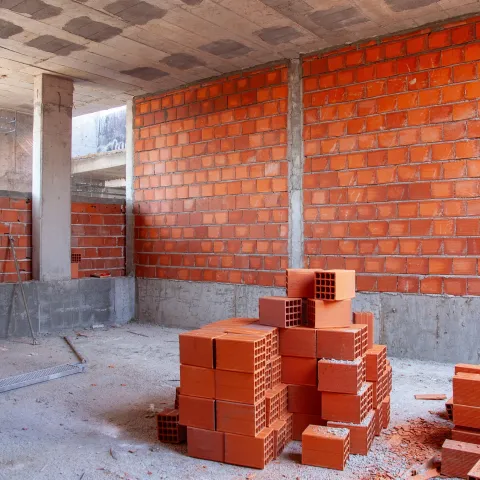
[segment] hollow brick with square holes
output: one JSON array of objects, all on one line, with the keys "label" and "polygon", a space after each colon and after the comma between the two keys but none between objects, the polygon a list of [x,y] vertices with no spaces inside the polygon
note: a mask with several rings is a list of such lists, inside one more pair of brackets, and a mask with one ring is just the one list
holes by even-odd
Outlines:
[{"label": "hollow brick with square holes", "polygon": [[208,368],[215,368],[216,350],[216,340],[225,334],[222,332],[206,329],[196,330],[179,334],[180,364]]},{"label": "hollow brick with square holes", "polygon": [[289,413],[286,413],[280,417],[280,420],[286,421],[285,440],[285,447],[289,442],[293,440],[293,414]]},{"label": "hollow brick with square holes", "polygon": [[287,385],[279,384],[274,387],[266,392],[266,422],[267,426],[271,426],[271,425],[275,420],[288,413],[287,409],[288,401],[288,394]]},{"label": "hollow brick with square holes", "polygon": [[184,426],[200,428],[210,430],[215,430],[216,401],[214,399],[210,399],[198,397],[187,396],[183,394],[179,394],[179,423]]},{"label": "hollow brick with square holes", "polygon": [[265,371],[265,390],[272,388],[272,364],[271,360],[270,360],[266,362]]},{"label": "hollow brick with square holes", "polygon": [[183,395],[215,399],[215,370],[209,368],[197,367],[186,365],[180,365],[180,383]]},{"label": "hollow brick with square holes", "polygon": [[322,416],[325,420],[359,424],[363,421],[373,407],[372,396],[372,384],[366,381],[357,394],[347,394],[328,392],[322,392]]},{"label": "hollow brick with square holes", "polygon": [[318,361],[318,390],[324,392],[330,392],[356,394],[365,380],[365,360],[363,356],[354,361],[332,360],[322,359]]},{"label": "hollow brick with square holes", "polygon": [[173,443],[177,444],[186,441],[186,432],[185,427],[179,424],[179,413],[178,409],[166,409],[161,412],[157,413],[156,417],[157,423],[157,430],[158,440],[164,443]]},{"label": "hollow brick with square holes", "polygon": [[258,370],[254,373],[237,372],[217,369],[214,370],[215,396],[216,400],[222,400],[239,403],[254,404],[264,399],[266,390],[265,381],[265,369]]},{"label": "hollow brick with square holes", "polygon": [[323,419],[321,415],[306,414],[300,413],[292,413],[292,439],[296,441],[301,441],[303,431],[310,425],[327,426],[327,421]]},{"label": "hollow brick with square holes", "polygon": [[289,356],[309,358],[317,358],[316,331],[313,329],[305,327],[294,327],[286,329],[280,329],[279,335],[280,343],[280,355],[285,356]]},{"label": "hollow brick with square holes", "polygon": [[302,435],[302,464],[322,467],[339,470],[344,470],[349,456],[350,446],[350,434],[349,429],[326,427],[311,425],[305,429]]},{"label": "hollow brick with square holes", "polygon": [[277,355],[271,358],[271,388],[273,388],[278,385],[282,382],[282,357],[279,355]]},{"label": "hollow brick with square holes", "polygon": [[451,421],[453,421],[453,396],[446,401],[445,406],[446,411],[448,419]]},{"label": "hollow brick with square holes", "polygon": [[339,428],[347,428],[350,432],[350,454],[367,455],[369,451],[375,436],[375,425],[374,412],[372,409],[362,422],[358,424],[330,421],[326,422],[328,427]]},{"label": "hollow brick with square holes", "polygon": [[301,325],[302,319],[302,298],[272,297],[263,297],[259,299],[259,320],[260,324],[283,328],[287,328]]},{"label": "hollow brick with square holes", "polygon": [[216,430],[231,433],[242,435],[254,436],[259,434],[262,429],[266,426],[266,402],[263,398],[262,400],[253,405],[222,401],[218,400],[216,403]]},{"label": "hollow brick with square holes", "polygon": [[480,459],[472,468],[469,472],[468,475],[468,480],[480,480]]},{"label": "hollow brick with square holes", "polygon": [[387,369],[386,359],[387,361],[386,355],[387,351],[386,346],[382,345],[375,345],[366,351],[366,380],[371,382],[378,381],[383,373]]},{"label": "hollow brick with square holes", "polygon": [[353,324],[364,324],[368,326],[368,339],[367,348],[369,349],[373,347],[374,343],[374,328],[375,320],[373,312],[353,312]]},{"label": "hollow brick with square holes", "polygon": [[315,415],[321,415],[322,411],[322,392],[318,391],[317,386],[293,385],[288,385],[288,411],[292,413],[299,413]]},{"label": "hollow brick with square holes", "polygon": [[228,333],[216,339],[216,369],[253,373],[266,367],[266,340],[264,336],[235,334]]},{"label": "hollow brick with square holes", "polygon": [[274,458],[274,431],[270,428],[263,428],[257,436],[248,436],[229,433],[225,433],[225,463],[230,464],[253,468],[262,469]]},{"label": "hollow brick with square holes", "polygon": [[278,458],[281,454],[286,444],[286,436],[287,422],[278,418],[272,423],[270,427],[274,433],[274,458]]},{"label": "hollow brick with square holes", "polygon": [[374,413],[374,417],[375,427],[374,432],[375,430],[375,436],[380,436],[381,434],[383,418],[382,417],[382,404],[380,403],[378,407],[373,409]]},{"label": "hollow brick with square holes", "polygon": [[474,429],[466,427],[455,426],[452,430],[451,433],[452,440],[480,445],[480,429]]},{"label": "hollow brick with square holes", "polygon": [[391,410],[391,400],[389,395],[382,400],[382,407],[384,408],[383,413],[383,421],[382,428],[384,429],[388,428],[389,424],[390,424]]},{"label": "hollow brick with square holes", "polygon": [[224,445],[225,441],[224,438],[225,434],[221,432],[188,427],[187,430],[187,452],[190,457],[213,461],[219,462],[223,463],[225,458]]},{"label": "hollow brick with square holes", "polygon": [[317,385],[317,360],[313,358],[290,357],[282,356],[281,359],[281,373],[282,383],[286,384],[301,385],[308,385],[313,386]]},{"label": "hollow brick with square holes", "polygon": [[278,328],[261,324],[254,322],[256,323],[252,323],[241,325],[236,325],[224,328],[226,333],[238,333],[258,335],[265,338],[266,342],[266,348],[265,350],[267,362],[271,357],[273,355],[278,355],[279,351],[279,333]]},{"label": "hollow brick with square holes", "polygon": [[469,428],[480,429],[480,407],[476,407],[461,405],[454,403],[453,408],[453,421],[456,426],[467,427]]},{"label": "hollow brick with square holes", "polygon": [[315,295],[315,270],[311,269],[286,269],[286,291],[287,297],[300,298],[313,298]]},{"label": "hollow brick with square holes", "polygon": [[390,393],[389,388],[389,381],[388,370],[385,370],[380,377],[378,381],[374,382],[371,382],[372,386],[373,408],[377,408],[385,397]]},{"label": "hollow brick with square holes", "polygon": [[353,361],[365,354],[365,349],[367,344],[368,326],[357,326],[353,325],[347,328],[340,328],[320,329],[316,330],[317,357],[329,359]]},{"label": "hollow brick with square holes", "polygon": [[346,327],[352,324],[352,313],[351,300],[335,301],[328,301],[312,299],[307,299],[307,323],[310,328]]},{"label": "hollow brick with square holes", "polygon": [[351,299],[355,297],[355,270],[329,270],[327,271],[315,271],[315,298],[318,299],[328,301],[335,301]]},{"label": "hollow brick with square holes", "polygon": [[465,373],[459,372],[453,378],[453,400],[454,404],[458,404],[466,406],[480,407],[480,374]]},{"label": "hollow brick with square holes", "polygon": [[480,445],[477,445],[446,439],[442,447],[442,462],[441,471],[442,475],[449,477],[455,477],[466,478],[469,472],[480,459]]}]

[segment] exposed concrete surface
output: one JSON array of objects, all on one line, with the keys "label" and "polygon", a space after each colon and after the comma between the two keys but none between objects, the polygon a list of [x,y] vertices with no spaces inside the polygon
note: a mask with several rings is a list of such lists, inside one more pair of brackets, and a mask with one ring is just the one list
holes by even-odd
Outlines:
[{"label": "exposed concrete surface", "polygon": [[127,100],[126,113],[126,133],[125,156],[126,165],[125,167],[126,185],[125,189],[126,211],[126,275],[135,275],[134,253],[135,219],[133,210],[134,204],[134,135],[133,131],[134,121],[134,104],[133,99]]},{"label": "exposed concrete surface", "polygon": [[145,279],[137,278],[137,305],[136,318],[141,322],[185,328],[194,328],[223,318],[248,316],[253,317],[258,316],[258,299],[263,296],[280,295],[285,295],[285,289],[245,285],[227,284],[204,282],[189,282],[159,279]]},{"label": "exposed concrete surface", "polygon": [[[375,440],[369,456],[352,456],[344,473],[299,465],[300,442],[292,442],[280,458],[261,471],[194,459],[186,456],[186,447],[161,444],[156,441],[155,421],[149,414],[150,404],[158,410],[172,404],[179,378],[178,339],[179,330],[135,324],[107,330],[89,330],[73,341],[90,363],[87,373],[0,394],[0,479],[5,480],[59,480],[68,479],[97,480],[116,479],[145,480],[172,479],[205,480],[242,479],[269,480],[350,479],[399,478],[410,467],[421,463],[437,452],[452,424],[444,420],[444,402],[420,401],[413,399],[416,393],[450,393],[453,365],[393,359],[392,427]],[[56,337],[40,337],[40,346],[31,346],[27,340],[12,342],[0,341],[0,378],[76,360],[62,340]],[[376,476],[373,472],[390,473],[390,477]],[[425,433],[425,438],[420,437],[418,431]],[[131,334],[130,330],[147,336]]]},{"label": "exposed concrete surface", "polygon": [[[109,325],[126,323],[134,317],[134,278],[122,277],[113,277],[104,279],[87,278],[76,280],[53,282],[25,282],[24,286],[30,314],[35,332],[45,333],[50,332],[56,332],[66,329],[87,327],[98,324]],[[28,324],[19,288],[16,284],[0,284],[0,305],[2,312],[0,319],[0,337],[12,336],[19,337],[29,334]]]}]

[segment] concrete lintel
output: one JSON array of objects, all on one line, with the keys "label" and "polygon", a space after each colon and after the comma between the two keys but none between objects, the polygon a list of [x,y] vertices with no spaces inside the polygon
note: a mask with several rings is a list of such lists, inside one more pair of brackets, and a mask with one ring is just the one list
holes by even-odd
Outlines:
[{"label": "concrete lintel", "polygon": [[134,130],[135,104],[132,98],[127,102],[126,117],[126,143],[125,147],[126,173],[126,257],[126,274],[132,277],[135,273],[134,256],[134,214],[133,210],[134,202]]},{"label": "concrete lintel", "polygon": [[302,62],[299,58],[290,60],[289,65],[289,76],[288,139],[288,182],[289,204],[289,229],[288,242],[289,264],[289,268],[302,268],[304,256],[304,233],[303,210],[303,174],[304,166],[303,143],[303,104],[302,95],[303,91],[302,84]]},{"label": "concrete lintel", "polygon": [[106,170],[119,169],[120,175],[115,178],[123,178],[125,175],[125,166],[126,162],[125,157],[125,151],[121,150],[117,151],[97,153],[83,157],[74,157],[72,160],[72,174],[74,175],[100,172]]}]

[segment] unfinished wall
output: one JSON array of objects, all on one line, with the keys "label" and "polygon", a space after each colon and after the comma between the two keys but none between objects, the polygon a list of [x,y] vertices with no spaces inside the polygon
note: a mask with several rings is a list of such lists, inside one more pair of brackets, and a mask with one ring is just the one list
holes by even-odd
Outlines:
[{"label": "unfinished wall", "polygon": [[281,66],[236,75],[165,94],[138,99],[136,103],[135,132],[135,255],[137,277],[201,281],[213,281],[268,286],[284,286],[284,270],[287,266],[288,205],[287,186],[287,67]]},{"label": "unfinished wall", "polygon": [[[108,271],[113,276],[125,276],[125,213],[123,200],[120,204],[112,200],[97,200],[93,203],[88,203],[77,198],[72,203],[72,253],[79,253],[83,256],[79,267],[80,277],[87,277],[97,271]],[[29,196],[11,192],[3,192],[0,196],[0,283],[12,283],[17,281],[16,271],[7,235],[11,234],[16,240],[16,252],[23,281],[32,280],[31,259],[32,252],[31,243],[31,200]]]},{"label": "unfinished wall", "polygon": [[480,24],[470,21],[376,41],[304,59],[305,213],[305,260],[308,267],[356,269],[357,273],[357,290],[366,291],[460,295],[479,295],[478,259],[480,248],[480,145],[479,94]]}]

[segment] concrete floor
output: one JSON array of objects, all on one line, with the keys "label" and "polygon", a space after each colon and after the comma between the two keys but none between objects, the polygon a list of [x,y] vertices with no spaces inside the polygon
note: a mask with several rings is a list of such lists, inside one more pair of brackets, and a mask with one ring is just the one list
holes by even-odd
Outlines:
[{"label": "concrete floor", "polygon": [[[346,472],[336,472],[299,465],[300,443],[292,442],[280,458],[261,471],[193,459],[186,456],[186,447],[165,445],[156,441],[155,420],[149,412],[152,408],[159,409],[172,404],[179,378],[177,329],[130,324],[120,328],[83,331],[84,336],[72,337],[89,362],[89,372],[0,394],[0,480],[16,480],[173,479],[334,479],[370,479],[411,477],[411,467],[421,471],[425,462],[438,452],[451,424],[445,420],[444,402],[414,400],[414,393],[451,393],[452,365],[392,359],[394,377],[392,400],[392,426],[376,440],[368,457],[351,456]],[[39,346],[29,345],[28,340],[0,341],[0,378],[49,366],[77,360],[60,337],[41,337]],[[129,332],[138,332],[148,337],[137,335]]]}]

